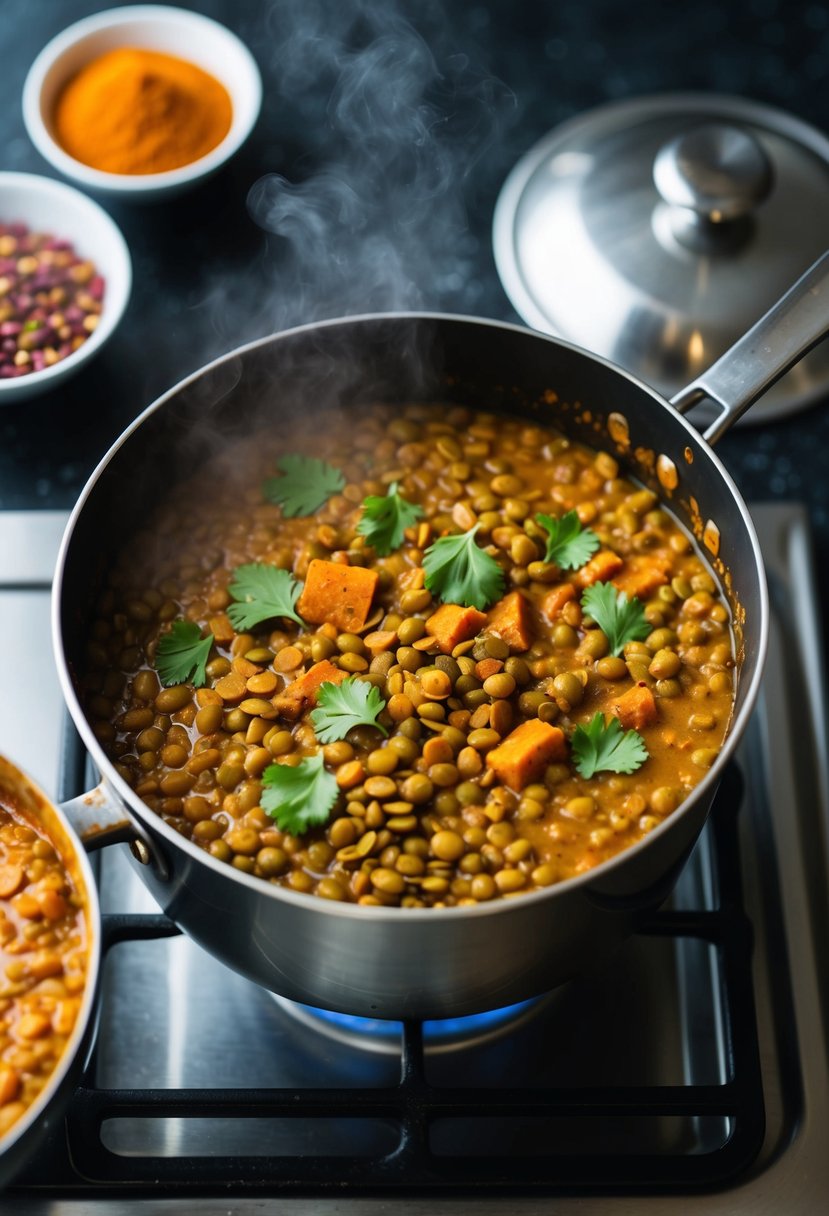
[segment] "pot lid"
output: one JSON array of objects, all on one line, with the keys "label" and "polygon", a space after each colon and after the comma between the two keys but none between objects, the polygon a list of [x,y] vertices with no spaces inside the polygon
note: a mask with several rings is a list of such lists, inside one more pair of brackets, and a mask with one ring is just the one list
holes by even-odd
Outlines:
[{"label": "pot lid", "polygon": [[[500,193],[494,216],[494,253],[502,283],[517,312],[534,328],[566,338],[617,363],[670,398],[691,382],[757,321],[829,245],[829,140],[818,130],[779,109],[737,97],[702,93],[654,95],[601,107],[560,125],[535,145],[512,170]],[[829,393],[829,342],[823,341],[744,415],[747,422],[770,421]]]}]

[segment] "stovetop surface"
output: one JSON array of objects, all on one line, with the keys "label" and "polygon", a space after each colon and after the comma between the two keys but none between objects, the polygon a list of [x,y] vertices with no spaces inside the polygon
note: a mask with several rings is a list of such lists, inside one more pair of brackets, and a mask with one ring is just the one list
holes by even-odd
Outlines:
[{"label": "stovetop surface", "polygon": [[[771,645],[762,698],[712,816],[667,908],[654,915],[603,969],[547,996],[509,1033],[460,1050],[420,1052],[419,1027],[407,1027],[403,1055],[369,1053],[324,1037],[297,1020],[268,993],[224,968],[185,937],[171,937],[120,845],[99,854],[102,903],[113,942],[105,965],[98,1039],[92,1061],[67,1119],[68,1137],[36,1161],[4,1198],[20,1216],[128,1216],[145,1212],[256,1213],[274,1197],[290,1213],[470,1211],[615,1213],[634,1212],[816,1212],[829,1202],[826,962],[819,949],[827,919],[826,712],[819,681],[820,637],[806,516],[796,505],[753,507],[769,573],[772,609]],[[43,640],[59,515],[0,516],[0,534],[10,554],[26,536],[26,554],[0,582],[0,611]],[[31,758],[5,718],[3,746],[54,791],[63,723],[58,695],[52,718],[55,748]],[[405,1157],[428,1123],[427,1157],[410,1157],[414,1173],[399,1175],[401,1134]],[[42,707],[52,664],[47,652],[44,674],[26,685]],[[228,1185],[219,1165],[233,1161]]]}]

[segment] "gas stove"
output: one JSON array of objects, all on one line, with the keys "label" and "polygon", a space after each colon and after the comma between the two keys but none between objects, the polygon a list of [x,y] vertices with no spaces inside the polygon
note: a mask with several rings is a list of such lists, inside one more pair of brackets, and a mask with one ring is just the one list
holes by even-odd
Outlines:
[{"label": "gas stove", "polygon": [[[712,815],[668,905],[645,919],[611,963],[492,1024],[374,1026],[327,1020],[284,1002],[220,966],[158,913],[119,845],[97,855],[106,952],[97,1038],[64,1124],[0,1200],[17,1216],[258,1213],[274,1207],[292,1213],[480,1213],[667,1213],[813,1213],[829,1206],[829,1064],[827,1060],[829,977],[822,947],[829,918],[829,790],[819,617],[806,512],[792,504],[752,507],[769,573],[772,611],[770,651],[761,700],[733,765],[723,779]],[[49,583],[63,515],[0,513],[0,620],[16,644],[1,674],[0,709],[1,748],[59,798],[72,797],[90,777],[85,756],[62,708],[48,638]],[[37,744],[28,724],[39,722]]]}]

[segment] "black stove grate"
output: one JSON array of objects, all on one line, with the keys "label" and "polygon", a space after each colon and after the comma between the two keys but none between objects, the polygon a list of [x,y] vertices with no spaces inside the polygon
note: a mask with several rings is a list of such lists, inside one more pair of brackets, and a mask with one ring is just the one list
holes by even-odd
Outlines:
[{"label": "black stove grate", "polygon": [[[410,1021],[403,1026],[399,1083],[382,1088],[192,1089],[106,1089],[95,1086],[95,1047],[64,1123],[15,1188],[67,1197],[152,1194],[154,1198],[215,1193],[257,1195],[369,1194],[531,1194],[700,1192],[738,1178],[757,1156],[764,1136],[764,1110],[751,970],[752,931],[743,907],[737,823],[743,784],[734,765],[724,775],[712,814],[717,908],[703,911],[660,910],[640,919],[638,933],[707,942],[715,953],[722,1004],[725,1074],[723,1084],[637,1085],[561,1088],[436,1086],[428,1080],[421,1024]],[[376,1121],[393,1128],[394,1146],[378,1153],[339,1155],[304,1153],[269,1156],[124,1156],[109,1150],[102,1137],[103,1124],[114,1119],[259,1120]],[[656,1120],[682,1120],[688,1125],[716,1124],[727,1130],[710,1152],[681,1144],[654,1153],[648,1140],[623,1152],[606,1151],[601,1132],[603,1122]],[[474,1150],[480,1128],[493,1123],[568,1127],[561,1143],[551,1134],[543,1152],[529,1155]],[[105,915],[103,949],[116,949],[121,941],[169,937],[179,931],[164,915]],[[462,1127],[465,1144],[461,1152],[437,1146],[433,1130],[446,1120]],[[572,1136],[584,1132],[578,1152],[572,1152]]]}]

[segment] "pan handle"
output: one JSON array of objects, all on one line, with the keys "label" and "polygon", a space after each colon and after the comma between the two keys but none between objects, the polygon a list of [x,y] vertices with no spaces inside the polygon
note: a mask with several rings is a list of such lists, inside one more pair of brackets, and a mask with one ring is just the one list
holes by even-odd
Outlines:
[{"label": "pan handle", "polygon": [[60,804],[60,808],[79,837],[87,853],[114,843],[127,843],[134,857],[142,864],[152,864],[158,877],[165,879],[169,877],[169,868],[155,842],[134,820],[128,817],[123,804],[103,779],[96,788],[75,798]]},{"label": "pan handle", "polygon": [[740,416],[778,379],[829,331],[829,252],[825,252],[763,317],[704,373],[670,400],[680,414],[685,414],[702,400],[710,400],[723,411],[703,433],[704,440],[713,445]]},{"label": "pan handle", "polygon": [[109,844],[131,841],[135,835],[134,826],[125,813],[123,806],[103,781],[96,788],[61,804],[61,809],[80,838],[86,850],[90,852]]}]

